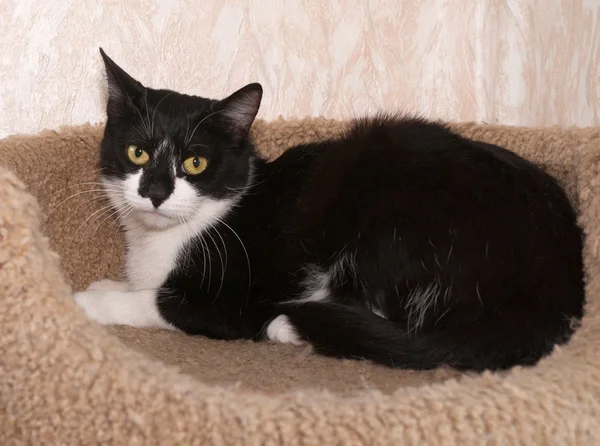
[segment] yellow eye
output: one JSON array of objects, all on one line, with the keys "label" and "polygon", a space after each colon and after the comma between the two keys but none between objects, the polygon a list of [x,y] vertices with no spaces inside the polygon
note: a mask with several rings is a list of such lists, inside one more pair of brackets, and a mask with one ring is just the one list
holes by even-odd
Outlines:
[{"label": "yellow eye", "polygon": [[186,159],[183,164],[183,167],[186,173],[190,175],[197,175],[203,172],[206,168],[208,164],[208,160],[206,158],[197,156],[193,156]]},{"label": "yellow eye", "polygon": [[144,150],[135,145],[129,145],[127,151],[128,157],[130,161],[134,164],[138,166],[142,166],[146,164],[150,159],[149,154]]}]

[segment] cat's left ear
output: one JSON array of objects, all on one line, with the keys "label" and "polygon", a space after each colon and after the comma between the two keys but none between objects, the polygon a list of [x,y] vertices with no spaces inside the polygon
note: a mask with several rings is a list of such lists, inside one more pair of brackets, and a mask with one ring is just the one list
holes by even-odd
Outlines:
[{"label": "cat's left ear", "polygon": [[138,100],[143,96],[145,88],[140,82],[136,80],[127,73],[119,66],[100,48],[100,53],[104,62],[108,84],[109,100],[108,111],[117,111],[123,108],[127,108],[132,101]]},{"label": "cat's left ear", "polygon": [[224,99],[218,102],[215,108],[215,116],[222,125],[226,131],[238,141],[240,141],[246,138],[254,121],[259,109],[262,97],[263,89],[259,83],[253,83],[245,86]]}]

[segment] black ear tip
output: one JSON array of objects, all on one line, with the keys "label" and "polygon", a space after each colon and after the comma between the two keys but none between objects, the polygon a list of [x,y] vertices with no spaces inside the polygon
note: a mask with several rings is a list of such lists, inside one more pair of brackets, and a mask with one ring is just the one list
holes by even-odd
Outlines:
[{"label": "black ear tip", "polygon": [[110,65],[112,61],[108,55],[105,52],[102,47],[99,47],[99,51],[102,58],[105,63],[105,64]]},{"label": "black ear tip", "polygon": [[251,83],[250,86],[251,86],[253,90],[255,90],[261,94],[262,96],[263,90],[262,85],[259,83]]},{"label": "black ear tip", "polygon": [[259,101],[262,97],[263,93],[263,89],[260,83],[252,83],[247,85],[244,89],[246,92],[254,94],[258,97]]}]

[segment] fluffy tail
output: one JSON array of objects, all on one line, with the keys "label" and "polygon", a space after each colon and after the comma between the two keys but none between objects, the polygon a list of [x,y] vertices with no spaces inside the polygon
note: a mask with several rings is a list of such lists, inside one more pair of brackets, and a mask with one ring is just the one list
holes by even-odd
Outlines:
[{"label": "fluffy tail", "polygon": [[505,329],[500,333],[492,327],[485,329],[481,326],[462,327],[452,331],[410,334],[403,330],[400,325],[375,315],[366,309],[334,303],[318,303],[286,304],[280,307],[281,313],[286,315],[300,336],[312,344],[316,352],[328,356],[356,359],[367,359],[385,365],[399,368],[420,369],[430,369],[445,365],[462,369],[480,370],[491,369],[503,369],[518,365],[532,365],[553,348],[545,342],[529,342],[521,337],[516,338],[510,329]]}]

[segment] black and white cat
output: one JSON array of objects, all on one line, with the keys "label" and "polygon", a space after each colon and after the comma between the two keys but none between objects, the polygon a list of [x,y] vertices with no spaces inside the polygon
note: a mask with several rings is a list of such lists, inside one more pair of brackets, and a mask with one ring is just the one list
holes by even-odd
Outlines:
[{"label": "black and white cat", "polygon": [[442,125],[415,118],[387,117],[360,120],[342,137],[292,148],[271,164],[260,159],[247,137],[263,96],[260,84],[250,84],[220,101],[147,88],[127,74],[102,52],[109,83],[108,117],[99,161],[106,192],[122,217],[127,243],[126,282],[99,281],[74,298],[89,317],[103,324],[169,328],[220,339],[269,339],[287,343],[310,342],[318,353],[349,358],[364,358],[395,367],[425,369],[445,365],[476,370],[505,368],[518,364],[531,364],[568,339],[583,311],[582,234],[568,198],[552,176],[503,148],[459,137]]}]

